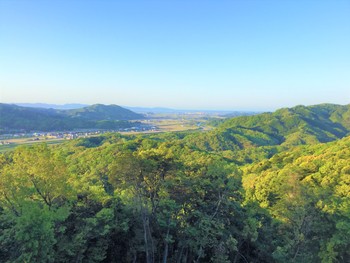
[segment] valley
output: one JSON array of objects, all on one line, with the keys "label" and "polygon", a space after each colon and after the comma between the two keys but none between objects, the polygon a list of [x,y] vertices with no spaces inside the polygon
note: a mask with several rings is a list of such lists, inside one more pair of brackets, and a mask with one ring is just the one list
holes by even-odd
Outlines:
[{"label": "valley", "polygon": [[[56,144],[61,143],[67,140],[92,137],[107,133],[134,134],[142,134],[166,132],[192,131],[199,130],[203,131],[212,129],[210,121],[226,119],[223,114],[227,112],[177,111],[169,109],[159,109],[155,112],[147,111],[143,108],[144,114],[137,113],[127,110],[128,114],[138,120],[121,120],[120,111],[122,108],[118,106],[107,106],[103,105],[91,106],[85,106],[85,113],[83,129],[79,128],[82,116],[77,112],[83,112],[80,108],[57,110],[50,108],[44,108],[46,104],[20,104],[24,106],[0,104],[0,152],[11,150],[18,146],[23,144],[30,145],[44,142],[50,144]],[[66,111],[71,111],[74,113],[64,113],[67,115],[78,114],[77,120],[72,121],[68,119],[61,120],[62,127],[58,126],[57,121],[57,115]],[[28,120],[36,121],[36,127],[32,122],[30,126],[23,121],[23,115]],[[72,123],[69,124],[72,129],[62,130],[66,123]],[[236,115],[254,114],[247,112],[237,112]],[[77,107],[82,104],[73,104]],[[115,111],[109,112],[112,108]],[[102,129],[95,126],[102,126]],[[97,121],[98,125],[93,121]],[[41,108],[31,107],[36,106]]]},{"label": "valley", "polygon": [[[92,262],[115,262],[116,257],[124,263],[136,258],[140,262],[156,262],[166,255],[168,261],[192,262],[194,258],[200,258],[202,262],[316,262],[345,262],[349,260],[350,186],[350,105],[322,104],[310,106],[298,106],[247,116],[225,117],[218,115],[198,113],[149,113],[140,120],[127,120],[129,127],[122,130],[107,130],[91,129],[61,132],[53,131],[25,133],[17,138],[6,138],[9,144],[0,145],[0,223],[4,231],[0,233],[0,261],[18,261],[22,258],[32,259],[36,262],[45,262],[49,256],[56,262],[71,262],[77,253],[81,254],[82,261],[90,259],[90,255],[100,256]],[[20,246],[24,251],[18,255],[13,250]],[[43,245],[47,248],[46,253],[38,249]],[[135,127],[149,127],[143,131]],[[15,240],[11,233],[16,232]]]}]

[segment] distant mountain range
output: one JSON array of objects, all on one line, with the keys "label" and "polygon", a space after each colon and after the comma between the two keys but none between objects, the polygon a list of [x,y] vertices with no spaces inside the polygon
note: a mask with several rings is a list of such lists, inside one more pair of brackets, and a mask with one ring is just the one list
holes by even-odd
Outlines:
[{"label": "distant mountain range", "polygon": [[0,128],[2,133],[13,130],[40,131],[45,131],[62,130],[88,128],[113,129],[128,126],[126,121],[131,120],[139,120],[144,118],[144,116],[131,111],[116,105],[106,105],[98,104],[76,109],[72,109],[66,110],[50,108],[42,108],[24,107],[12,104],[0,104]]},{"label": "distant mountain range", "polygon": [[164,114],[183,114],[200,113],[204,113],[210,115],[219,115],[225,117],[243,116],[248,115],[253,115],[257,113],[257,112],[250,111],[246,111],[214,110],[190,109],[177,109],[158,107],[149,108],[145,107],[135,107],[123,106],[126,108],[131,110],[135,112],[142,113],[147,114],[145,113]]},{"label": "distant mountain range", "polygon": [[[150,113],[157,114],[166,114],[197,113],[199,112],[207,114],[218,115],[225,117],[233,117],[238,116],[253,115],[259,112],[248,111],[244,111],[222,110],[203,110],[197,109],[199,110],[190,109],[192,110],[180,109],[176,109],[160,107],[138,107],[122,106],[123,108],[128,109],[134,112],[144,114]],[[65,110],[72,109],[78,109],[89,106],[91,105],[85,104],[77,104],[79,103],[71,104],[57,104],[35,103],[13,103],[16,105],[24,107],[38,108],[55,109]]]},{"label": "distant mountain range", "polygon": [[72,109],[76,109],[86,107],[90,105],[86,104],[79,104],[75,103],[71,104],[55,104],[37,103],[13,103],[13,104],[24,107],[38,108],[55,109],[67,110]]}]

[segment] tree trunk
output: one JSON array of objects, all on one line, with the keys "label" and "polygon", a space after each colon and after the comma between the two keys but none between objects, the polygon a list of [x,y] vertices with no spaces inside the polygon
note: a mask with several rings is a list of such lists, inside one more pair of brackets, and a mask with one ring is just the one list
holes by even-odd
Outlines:
[{"label": "tree trunk", "polygon": [[151,263],[150,259],[149,250],[147,235],[146,225],[144,217],[144,215],[142,221],[143,221],[144,237],[145,247],[146,255],[146,259],[147,263]]},{"label": "tree trunk", "polygon": [[154,246],[153,239],[151,231],[149,219],[151,217],[147,216],[147,225],[148,235],[150,247],[150,250],[151,254],[150,252],[152,263],[153,263],[155,259],[154,258]]},{"label": "tree trunk", "polygon": [[181,246],[181,249],[179,254],[177,258],[177,263],[181,263],[181,261],[184,249],[184,246]]},{"label": "tree trunk", "polygon": [[168,243],[169,234],[170,230],[168,226],[166,237],[165,240],[164,244],[165,242],[163,257],[163,263],[167,263],[168,251],[169,246]]},{"label": "tree trunk", "polygon": [[149,219],[144,210],[143,208],[142,210],[142,218],[144,234],[144,240],[145,244],[146,256],[147,263],[154,263],[154,255],[153,244],[149,226]]}]

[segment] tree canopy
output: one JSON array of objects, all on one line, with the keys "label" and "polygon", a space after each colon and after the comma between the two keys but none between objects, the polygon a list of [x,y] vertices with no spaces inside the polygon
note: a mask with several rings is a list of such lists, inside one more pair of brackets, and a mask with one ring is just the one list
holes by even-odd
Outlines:
[{"label": "tree canopy", "polygon": [[[0,262],[9,262],[220,262],[350,262],[350,137],[346,137],[348,107],[335,110],[331,104],[321,107],[283,109],[275,113],[231,119],[215,130],[205,133],[172,133],[126,136],[111,134],[98,137],[74,140],[59,145],[49,146],[45,144],[19,147],[12,151],[0,155]],[[335,122],[334,127],[328,129],[327,123],[322,124],[320,114]],[[302,130],[307,135],[300,140],[287,141]],[[315,134],[319,128],[323,132]]]}]

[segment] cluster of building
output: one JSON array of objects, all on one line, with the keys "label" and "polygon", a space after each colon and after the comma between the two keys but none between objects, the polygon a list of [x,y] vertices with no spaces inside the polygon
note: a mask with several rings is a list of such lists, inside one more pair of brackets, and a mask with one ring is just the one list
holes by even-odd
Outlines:
[{"label": "cluster of building", "polygon": [[6,134],[0,135],[0,143],[5,144],[6,140],[6,139],[27,138],[31,138],[31,140],[35,141],[45,139],[74,139],[80,137],[85,137],[95,135],[97,135],[101,133],[101,131],[67,131],[63,132],[40,132],[24,133],[20,133]]},{"label": "cluster of building", "polygon": [[4,141],[0,141],[0,145],[7,145],[14,144],[12,142]]},{"label": "cluster of building", "polygon": [[5,140],[11,139],[22,138],[30,138],[34,141],[50,139],[65,139],[69,140],[79,138],[84,138],[98,135],[111,132],[137,132],[154,131],[158,131],[158,128],[153,126],[137,126],[128,128],[123,128],[116,130],[107,130],[89,129],[70,131],[66,131],[44,132],[35,132],[29,133],[21,132],[8,134],[4,134],[0,135],[0,145],[11,144]]}]

